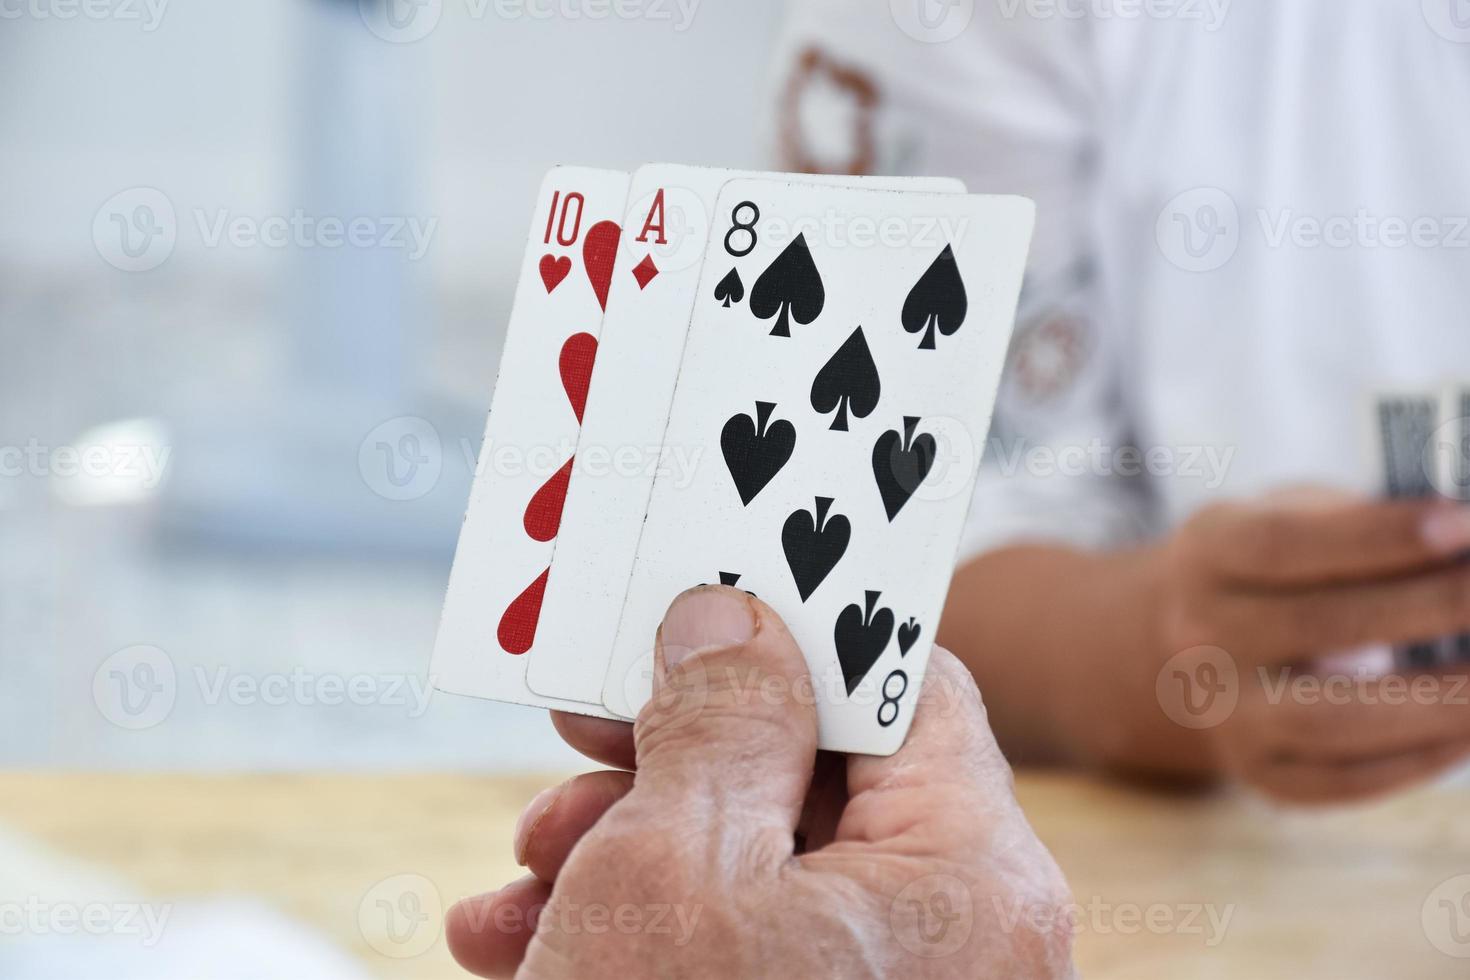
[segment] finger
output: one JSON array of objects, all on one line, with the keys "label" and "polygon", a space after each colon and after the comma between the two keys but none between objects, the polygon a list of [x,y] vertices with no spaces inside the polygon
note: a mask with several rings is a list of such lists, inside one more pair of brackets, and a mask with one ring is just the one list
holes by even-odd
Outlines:
[{"label": "finger", "polygon": [[[976,825],[985,824],[984,812],[1006,813],[1019,810],[1014,797],[1012,772],[992,734],[980,692],[965,666],[945,649],[935,646],[931,653],[924,684],[907,739],[899,751],[890,757],[854,756],[849,759],[847,781],[850,800],[837,834],[838,840],[890,840],[915,829],[918,822],[959,812]],[[911,797],[917,806],[900,805]]]},{"label": "finger", "polygon": [[1305,651],[1356,647],[1377,643],[1409,642],[1470,629],[1470,565],[1456,565],[1443,570],[1397,580],[1322,587],[1300,592],[1280,593],[1222,592],[1214,599],[1206,632],[1218,635],[1201,639],[1232,650],[1249,651],[1256,663],[1300,658]]},{"label": "finger", "polygon": [[1438,500],[1373,501],[1323,494],[1314,500],[1271,498],[1259,502],[1221,505],[1202,511],[1189,527],[1202,556],[1223,578],[1258,584],[1304,584],[1344,581],[1409,572],[1445,562],[1470,547],[1470,509]]},{"label": "finger", "polygon": [[1242,700],[1237,722],[1247,730],[1270,734],[1269,750],[1306,763],[1324,765],[1349,764],[1375,758],[1414,753],[1439,744],[1470,739],[1470,679],[1463,675],[1427,673],[1413,676],[1302,675],[1284,672],[1263,677],[1261,686],[1254,686]]},{"label": "finger", "polygon": [[1246,777],[1248,782],[1280,801],[1300,805],[1318,805],[1356,802],[1378,797],[1425,782],[1454,767],[1470,756],[1470,739],[1436,745],[1424,751],[1353,763],[1330,765],[1309,762],[1285,761],[1268,765]]},{"label": "finger", "polygon": [[1320,676],[1382,677],[1395,671],[1395,655],[1391,646],[1386,644],[1371,644],[1366,646],[1323,654],[1310,658],[1307,662],[1307,669]]},{"label": "finger", "polygon": [[833,841],[847,802],[846,777],[847,757],[835,753],[819,752],[815,764],[813,776],[796,832],[796,852],[820,849]]},{"label": "finger", "polygon": [[622,771],[602,771],[583,774],[545,791],[533,800],[519,818],[514,835],[514,852],[518,863],[546,882],[553,882],[575,845],[608,809],[632,789],[633,774]]},{"label": "finger", "polygon": [[782,620],[760,600],[733,588],[707,585],[681,594],[669,609],[656,639],[654,694],[636,722],[638,781],[632,796],[648,812],[677,820],[682,833],[693,827],[711,835],[770,841],[773,860],[790,857],[794,832],[813,770],[817,730],[810,680],[804,658]]},{"label": "finger", "polygon": [[532,876],[527,876],[509,884],[498,891],[460,901],[447,912],[445,922],[445,934],[448,947],[456,962],[465,970],[477,976],[488,978],[511,978],[517,970],[535,933],[535,917],[550,898],[552,886]]},{"label": "finger", "polygon": [[617,769],[630,770],[634,768],[635,758],[633,739],[633,728],[631,723],[552,710],[551,719],[554,727],[568,745],[594,761]]}]

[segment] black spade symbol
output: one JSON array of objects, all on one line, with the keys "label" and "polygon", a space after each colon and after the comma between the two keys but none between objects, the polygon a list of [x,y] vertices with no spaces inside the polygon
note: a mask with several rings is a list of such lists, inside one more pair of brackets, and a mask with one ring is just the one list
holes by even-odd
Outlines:
[{"label": "black spade symbol", "polygon": [[901,656],[906,656],[918,639],[922,631],[922,626],[911,616],[907,622],[898,627],[898,642]]},{"label": "black spade symbol", "polygon": [[865,591],[865,608],[854,603],[846,606],[838,617],[834,630],[834,641],[849,697],[879,659],[888,645],[894,629],[894,615],[889,608],[874,609],[881,594],[877,591]]},{"label": "black spade symbol", "polygon": [[[723,586],[732,587],[738,587],[739,582],[742,577],[742,573],[723,571],[719,571],[719,584]],[[744,590],[746,594],[754,597],[757,594],[749,590]]]},{"label": "black spade symbol", "polygon": [[822,415],[836,411],[830,430],[848,431],[848,412],[858,418],[865,418],[874,410],[880,398],[881,384],[876,365],[859,326],[821,369],[814,380],[810,397],[813,408]]},{"label": "black spade symbol", "polygon": [[761,320],[777,317],[771,336],[790,337],[789,320],[806,326],[821,313],[825,302],[825,293],[822,281],[803,235],[798,235],[757,279],[751,296],[750,309]]},{"label": "black spade symbol", "polygon": [[745,288],[736,268],[732,267],[730,271],[724,276],[715,289],[714,297],[725,308],[729,308],[733,303],[738,304],[744,299]]},{"label": "black spade symbol", "polygon": [[771,421],[770,417],[776,405],[768,402],[756,402],[756,418],[741,413],[727,420],[721,432],[722,453],[743,504],[747,506],[789,461],[795,448],[796,430],[788,420]]},{"label": "black spade symbol", "polygon": [[888,519],[892,522],[933,469],[937,456],[937,444],[933,435],[927,433],[914,437],[920,418],[904,416],[903,431],[886,430],[875,443],[872,454],[872,468]]},{"label": "black spade symbol", "polygon": [[925,332],[918,349],[936,349],[935,330],[947,337],[958,331],[965,321],[967,310],[967,299],[964,284],[960,276],[951,246],[947,245],[916,283],[907,296],[902,311],[902,323],[907,333]]},{"label": "black spade symbol", "polygon": [[851,525],[847,517],[839,514],[827,515],[834,499],[818,497],[815,501],[815,513],[799,510],[791,514],[784,523],[781,538],[784,552],[802,601],[806,601],[833,569],[846,551],[851,535]]}]

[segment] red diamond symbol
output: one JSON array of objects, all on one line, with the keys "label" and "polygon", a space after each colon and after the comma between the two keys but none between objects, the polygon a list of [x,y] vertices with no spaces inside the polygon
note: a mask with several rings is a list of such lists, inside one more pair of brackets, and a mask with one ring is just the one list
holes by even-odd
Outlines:
[{"label": "red diamond symbol", "polygon": [[641,289],[646,288],[649,282],[658,275],[659,271],[653,261],[650,253],[631,271],[638,283]]}]

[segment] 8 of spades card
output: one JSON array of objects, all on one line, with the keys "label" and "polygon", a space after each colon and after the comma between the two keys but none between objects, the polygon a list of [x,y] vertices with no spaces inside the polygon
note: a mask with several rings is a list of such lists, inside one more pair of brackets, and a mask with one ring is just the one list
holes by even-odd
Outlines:
[{"label": "8 of spades card", "polygon": [[[699,296],[701,266],[715,225],[721,238],[710,251],[719,279],[710,293],[722,306],[734,309],[745,303],[749,289],[740,276],[740,265],[751,247],[742,232],[731,233],[733,217],[714,212],[720,188],[730,180],[763,174],[653,162],[635,171],[628,194],[622,242],[615,265],[582,427],[550,573],[534,657],[529,660],[526,682],[540,695],[600,703],[609,660],[656,472],[680,474],[701,463],[679,447],[662,445],[690,319]],[[796,183],[871,187],[889,190],[962,193],[965,185],[951,178],[780,175]]]},{"label": "8 of spades card", "polygon": [[942,195],[804,185],[787,180],[736,179],[720,192],[663,443],[689,452],[699,463],[676,479],[666,471],[656,476],[603,691],[604,704],[616,714],[631,715],[649,696],[655,629],[673,596],[699,583],[722,582],[753,592],[783,616],[810,663],[822,748],[882,755],[898,750],[910,724],[954,564],[1014,318],[1034,217],[1032,202],[1018,197]]}]

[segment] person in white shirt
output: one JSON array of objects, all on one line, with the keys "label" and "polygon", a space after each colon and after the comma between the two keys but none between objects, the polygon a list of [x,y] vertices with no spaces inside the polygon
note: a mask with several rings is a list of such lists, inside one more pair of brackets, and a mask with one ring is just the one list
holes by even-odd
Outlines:
[{"label": "person in white shirt", "polygon": [[967,544],[939,636],[977,675],[1003,748],[1016,760],[1089,765],[1182,779],[1236,777],[1285,800],[1334,801],[1385,792],[1439,772],[1470,753],[1470,699],[1454,666],[1430,673],[1416,690],[1384,664],[1390,646],[1470,629],[1470,568],[1454,560],[1470,546],[1470,512],[1446,502],[1381,501],[1368,432],[1368,393],[1470,378],[1470,179],[1470,25],[1453,0],[1398,4],[1353,0],[1241,5],[1221,0],[796,0],[775,57],[772,134],[785,167],[810,171],[958,175],[973,192],[1022,193],[1038,202],[1038,225],[1016,335],[976,497]]}]

